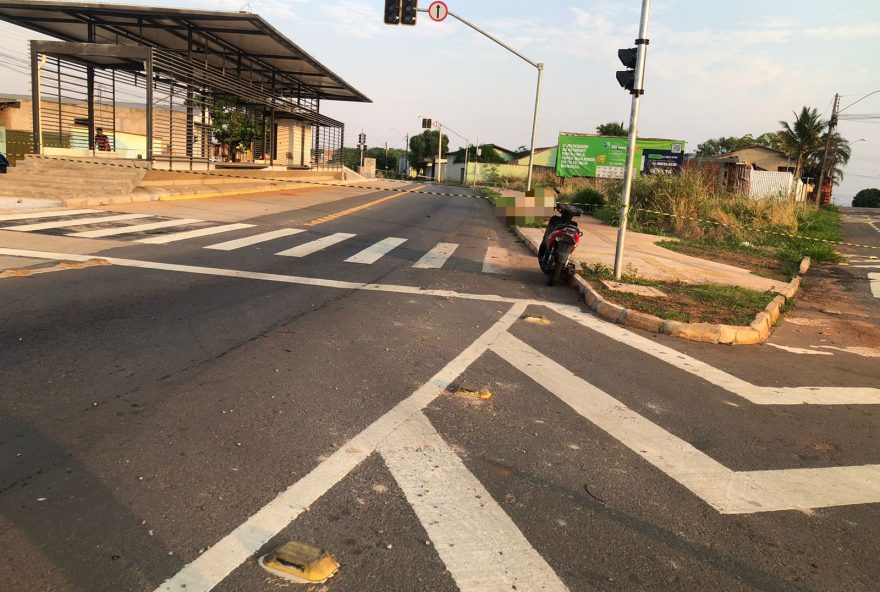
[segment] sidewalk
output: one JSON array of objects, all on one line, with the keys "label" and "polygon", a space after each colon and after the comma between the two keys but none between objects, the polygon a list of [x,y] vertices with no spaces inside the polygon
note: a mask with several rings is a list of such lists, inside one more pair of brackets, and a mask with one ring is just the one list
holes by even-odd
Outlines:
[{"label": "sidewalk", "polygon": [[[665,281],[678,281],[695,284],[714,283],[741,287],[759,291],[780,292],[787,283],[754,275],[748,270],[682,254],[669,250],[655,244],[666,237],[627,231],[624,265],[633,265],[640,276]],[[593,218],[585,216],[577,220],[584,235],[573,257],[578,267],[582,261],[591,264],[600,263],[613,268],[618,228],[605,225]],[[522,233],[538,245],[542,239],[544,230],[537,228],[519,228]]]}]

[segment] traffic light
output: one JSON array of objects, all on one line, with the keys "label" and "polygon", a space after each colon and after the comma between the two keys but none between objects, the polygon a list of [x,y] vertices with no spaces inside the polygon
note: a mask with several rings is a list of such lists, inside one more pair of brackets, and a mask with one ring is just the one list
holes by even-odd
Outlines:
[{"label": "traffic light", "polygon": [[401,20],[401,0],[386,0],[385,5],[384,20],[385,24],[396,25],[400,24]]},{"label": "traffic light", "polygon": [[402,0],[402,5],[400,19],[401,24],[408,25],[416,25],[417,7],[417,0]]},{"label": "traffic light", "polygon": [[366,145],[366,137],[365,133],[360,133],[359,136],[359,145]]},{"label": "traffic light", "polygon": [[638,48],[627,48],[618,50],[619,59],[627,70],[619,71],[616,72],[616,77],[621,87],[634,94],[635,80],[635,70],[637,62]]},{"label": "traffic light", "polygon": [[431,129],[432,127],[432,119],[428,118],[423,118],[422,121],[422,128],[425,129]]}]

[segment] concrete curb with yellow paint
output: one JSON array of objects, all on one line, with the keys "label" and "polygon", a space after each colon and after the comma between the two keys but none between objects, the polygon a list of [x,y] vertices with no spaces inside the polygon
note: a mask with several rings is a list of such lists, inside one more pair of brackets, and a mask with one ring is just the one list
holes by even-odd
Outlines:
[{"label": "concrete curb with yellow paint", "polygon": [[83,262],[61,262],[52,266],[33,269],[25,268],[11,268],[0,272],[0,279],[15,277],[29,277],[42,274],[101,266],[107,266],[112,264],[108,261],[100,258],[93,258]]}]

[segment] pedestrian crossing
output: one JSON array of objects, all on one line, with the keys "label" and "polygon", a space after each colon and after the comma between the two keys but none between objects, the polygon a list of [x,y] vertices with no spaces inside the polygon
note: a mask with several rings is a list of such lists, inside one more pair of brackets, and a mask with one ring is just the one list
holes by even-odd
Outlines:
[{"label": "pedestrian crossing", "polygon": [[[0,231],[34,232],[80,238],[121,240],[147,245],[167,245],[239,231],[253,231],[248,235],[213,243],[200,247],[208,250],[230,252],[295,237],[306,240],[274,252],[279,257],[304,258],[327,250],[340,244],[353,243],[358,234],[346,232],[320,235],[317,230],[298,228],[259,229],[254,223],[218,223],[192,218],[170,218],[146,214],[117,213],[90,209],[71,210],[0,215]],[[352,248],[343,256],[343,262],[363,266],[376,264],[400,251],[400,247],[412,240],[402,237],[390,236],[382,238],[351,254]],[[414,270],[437,270],[447,267],[462,245],[457,243],[439,242],[418,257],[410,267]],[[486,274],[508,274],[504,261],[509,254],[506,249],[490,245],[485,247],[482,270]],[[412,257],[413,246],[407,249],[407,256]]]}]

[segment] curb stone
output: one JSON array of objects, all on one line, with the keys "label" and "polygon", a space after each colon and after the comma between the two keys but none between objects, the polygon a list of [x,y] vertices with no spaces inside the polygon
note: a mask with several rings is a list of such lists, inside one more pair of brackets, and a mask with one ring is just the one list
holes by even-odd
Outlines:
[{"label": "curb stone", "polygon": [[[675,321],[668,321],[652,315],[627,309],[606,300],[585,280],[578,273],[571,277],[571,284],[583,297],[586,305],[600,317],[615,323],[660,334],[664,334],[688,340],[717,344],[738,345],[747,345],[763,343],[770,336],[771,330],[779,318],[782,306],[797,293],[801,280],[801,275],[806,273],[811,263],[810,257],[804,257],[799,268],[799,272],[762,311],[758,312],[749,326],[736,326],[708,323],[686,323]],[[538,250],[537,245],[522,232],[516,225],[513,230],[519,239],[536,255]]]}]

